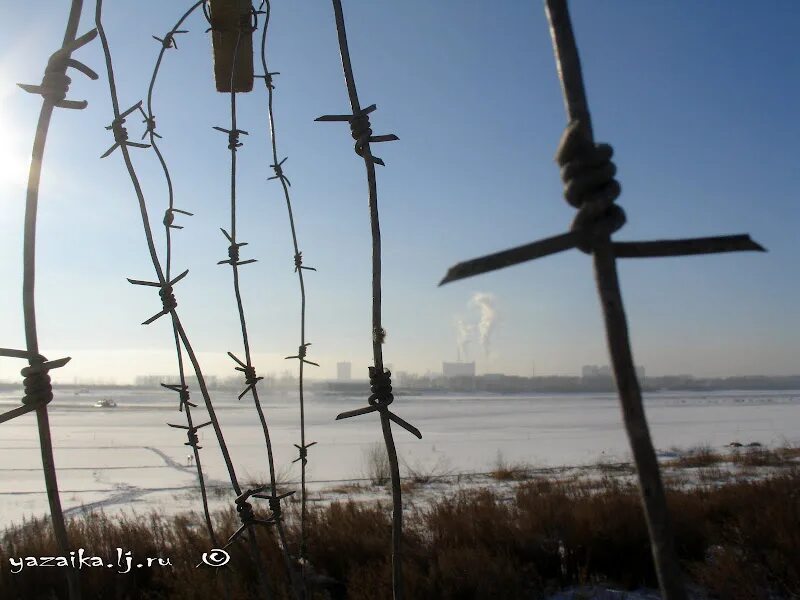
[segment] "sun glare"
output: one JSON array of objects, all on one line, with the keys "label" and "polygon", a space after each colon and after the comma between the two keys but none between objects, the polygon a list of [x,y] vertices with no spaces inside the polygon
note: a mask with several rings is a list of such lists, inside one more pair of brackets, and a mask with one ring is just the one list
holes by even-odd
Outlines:
[{"label": "sun glare", "polygon": [[0,103],[0,131],[4,132],[0,137],[0,192],[4,197],[10,193],[24,189],[26,184],[30,157],[30,141],[26,142],[22,134],[9,118],[7,110]]}]

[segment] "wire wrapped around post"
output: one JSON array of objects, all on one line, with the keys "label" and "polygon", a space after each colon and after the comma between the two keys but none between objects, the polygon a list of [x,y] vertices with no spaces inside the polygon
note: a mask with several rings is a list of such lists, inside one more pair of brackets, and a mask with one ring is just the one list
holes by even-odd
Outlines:
[{"label": "wire wrapped around post", "polygon": [[368,115],[376,110],[376,104],[362,110],[358,97],[348,46],[341,0],[332,0],[342,66],[352,113],[345,115],[328,115],[317,118],[316,121],[339,122],[348,122],[355,142],[354,150],[364,161],[367,176],[372,240],[372,343],[374,366],[369,367],[372,395],[368,398],[369,406],[339,414],[337,420],[377,412],[380,417],[381,426],[390,466],[393,510],[392,519],[392,583],[394,600],[404,599],[402,540],[403,523],[401,486],[397,453],[392,431],[391,422],[396,423],[417,437],[422,438],[420,431],[387,409],[393,398],[391,391],[390,372],[384,369],[382,347],[387,333],[382,325],[381,268],[381,238],[375,170],[375,164],[384,166],[384,162],[372,154],[370,143],[393,141],[399,139],[394,134],[382,135],[373,135]]},{"label": "wire wrapped around post", "polygon": [[[228,259],[219,261],[220,265],[230,265],[233,276],[233,285],[244,350],[244,360],[240,359],[232,353],[227,352],[237,365],[235,369],[243,373],[245,380],[245,387],[238,397],[240,399],[249,393],[253,400],[263,432],[267,453],[269,476],[269,494],[252,493],[252,497],[269,499],[272,515],[269,520],[263,521],[248,519],[247,523],[273,524],[278,533],[284,564],[291,589],[296,597],[300,596],[294,569],[289,551],[280,505],[280,501],[292,493],[278,494],[272,443],[266,418],[260,401],[257,385],[263,378],[258,376],[253,365],[246,318],[239,284],[239,267],[256,262],[256,259],[241,260],[240,249],[248,243],[237,241],[237,152],[243,145],[239,136],[249,134],[237,127],[237,87],[235,83],[241,40],[244,35],[251,35],[257,24],[255,22],[257,13],[253,10],[253,22],[240,19],[232,57],[230,80],[230,128],[215,127],[213,128],[228,135],[228,148],[230,155],[230,232],[220,229],[228,242]],[[250,514],[249,510],[239,511],[240,516]],[[243,506],[250,506],[245,497]]]}]

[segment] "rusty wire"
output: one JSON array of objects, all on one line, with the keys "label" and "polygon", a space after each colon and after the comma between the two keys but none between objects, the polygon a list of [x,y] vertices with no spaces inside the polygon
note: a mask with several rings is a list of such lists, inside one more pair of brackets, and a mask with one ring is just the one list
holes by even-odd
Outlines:
[{"label": "rusty wire", "polygon": [[[124,129],[125,118],[141,106],[141,102],[126,111],[121,111],[117,94],[110,47],[102,25],[102,8],[103,0],[96,0],[95,24],[101,40],[108,77],[109,88],[114,118],[110,127],[115,137],[115,145],[121,153],[137,198],[148,248],[156,275],[158,281],[154,282],[128,279],[133,284],[158,287],[164,309],[143,323],[148,324],[167,314],[171,316],[174,328],[178,335],[195,372],[200,390],[230,478],[231,485],[237,496],[241,496],[242,491],[203,376],[201,368],[177,312],[177,304],[172,287],[176,283],[188,273],[187,270],[176,278],[168,279],[162,267],[155,246],[148,216],[146,201],[128,149],[127,133]],[[263,569],[258,568],[261,558],[254,531],[248,527],[249,552],[256,566],[260,585],[265,597],[271,598],[272,594]]]},{"label": "rusty wire", "polygon": [[268,109],[269,131],[272,153],[272,162],[270,166],[276,174],[267,180],[277,180],[281,185],[287,209],[294,253],[294,269],[298,276],[301,303],[300,318],[300,342],[297,355],[289,356],[285,359],[297,359],[299,367],[298,385],[300,417],[300,444],[295,444],[299,454],[295,462],[300,462],[301,470],[301,499],[299,561],[303,586],[303,596],[306,596],[304,570],[307,559],[306,524],[307,516],[307,491],[306,486],[308,449],[317,443],[307,443],[305,427],[304,382],[304,368],[306,364],[319,367],[318,363],[306,359],[308,346],[312,344],[306,341],[306,295],[303,271],[317,269],[303,265],[303,256],[300,250],[289,190],[290,183],[282,168],[288,157],[278,160],[277,137],[273,105],[275,85],[272,78],[280,72],[270,72],[267,63],[267,54],[266,50],[268,30],[271,14],[271,5],[269,0],[263,0],[259,10],[264,9],[260,54],[264,75],[258,77],[263,78],[268,96]]},{"label": "rusty wire", "polygon": [[[98,33],[94,29],[77,38],[77,31],[83,7],[82,0],[72,0],[61,47],[51,55],[46,66],[42,81],[39,85],[17,84],[26,92],[43,96],[33,145],[26,197],[23,245],[23,309],[26,350],[0,349],[0,356],[25,359],[29,365],[21,370],[25,392],[22,406],[0,415],[0,424],[32,411],[36,412],[44,479],[55,539],[60,551],[65,555],[69,554],[70,546],[58,486],[47,405],[54,399],[49,371],[69,363],[70,357],[49,361],[40,354],[35,308],[36,232],[39,192],[44,152],[53,111],[55,107],[80,110],[86,108],[88,102],[65,99],[72,79],[66,75],[67,68],[73,68],[94,80],[99,77],[94,71],[72,57],[72,53],[93,40]],[[81,596],[79,579],[76,572],[68,568],[65,574],[69,600],[79,600]]]},{"label": "rusty wire", "polygon": [[[162,136],[156,132],[156,122],[153,110],[153,98],[157,79],[166,50],[178,48],[174,35],[189,32],[179,28],[192,13],[203,4],[203,0],[198,0],[182,15],[171,29],[161,38],[153,36],[161,45],[149,84],[146,103],[146,110],[141,110],[146,128],[142,138],[149,137],[150,145],[157,157],[162,169],[167,187],[168,205],[162,222],[165,228],[166,249],[165,260],[165,276],[168,281],[171,277],[172,257],[172,230],[184,228],[174,223],[176,213],[192,216],[190,212],[175,208],[174,203],[174,187],[168,166],[157,142]],[[211,520],[207,492],[198,443],[197,430],[211,424],[211,420],[195,427],[191,410],[198,405],[191,402],[190,391],[186,381],[184,358],[177,326],[173,320],[172,326],[175,345],[179,379],[179,383],[174,385],[161,383],[162,387],[177,393],[179,398],[178,410],[182,413],[185,408],[186,425],[167,424],[171,427],[185,429],[188,441],[184,443],[192,449],[207,531],[214,547],[218,549],[219,543]],[[226,577],[223,581],[223,587],[226,597],[230,595]]]},{"label": "rusty wire", "polygon": [[402,565],[402,529],[403,525],[401,485],[398,458],[391,425],[393,421],[417,437],[422,438],[420,431],[390,411],[388,407],[393,400],[390,371],[384,369],[382,347],[386,336],[381,317],[381,237],[378,206],[375,164],[385,165],[380,158],[373,156],[370,143],[392,141],[399,139],[394,134],[382,135],[373,135],[368,115],[377,109],[374,104],[362,110],[358,96],[348,46],[341,0],[332,0],[342,66],[352,114],[344,115],[325,115],[315,120],[326,122],[348,122],[355,142],[354,151],[364,160],[368,186],[372,245],[372,344],[374,365],[369,368],[372,395],[368,397],[368,406],[339,414],[337,420],[358,416],[374,412],[379,414],[385,444],[390,465],[393,509],[392,522],[392,583],[394,600],[401,600],[404,596],[404,587]]},{"label": "rusty wire", "polygon": [[[251,7],[252,20],[240,23],[237,30],[231,66],[230,85],[230,128],[217,127],[213,129],[227,134],[230,157],[230,233],[224,229],[220,229],[228,242],[228,258],[217,263],[230,265],[233,276],[233,286],[243,343],[244,361],[231,352],[227,354],[239,365],[234,368],[244,374],[245,388],[238,396],[240,400],[249,392],[253,400],[261,425],[266,446],[269,475],[269,494],[262,493],[266,486],[240,495],[237,501],[237,509],[244,525],[230,539],[229,544],[248,526],[255,524],[273,524],[278,534],[285,567],[291,588],[296,597],[300,595],[285,533],[280,502],[294,492],[278,494],[272,443],[268,425],[259,397],[257,383],[264,378],[258,376],[253,365],[246,318],[240,289],[239,267],[256,262],[256,259],[241,260],[239,250],[248,243],[237,241],[237,151],[243,144],[240,140],[240,135],[249,135],[246,131],[239,129],[237,121],[237,97],[235,82],[237,63],[242,35],[251,35],[257,28],[257,12]],[[268,500],[272,515],[268,521],[257,519],[253,516],[251,505],[246,501],[250,496]]]},{"label": "rusty wire", "polygon": [[657,459],[651,439],[631,350],[625,313],[616,268],[616,259],[713,253],[765,249],[745,235],[645,242],[612,242],[611,235],[625,224],[625,213],[615,202],[622,189],[614,178],[617,170],[611,160],[614,151],[606,144],[595,144],[578,53],[566,0],[544,0],[569,123],[559,146],[556,158],[560,166],[566,200],[578,210],[570,232],[515,248],[461,263],[451,268],[440,284],[520,263],[575,247],[592,255],[599,296],[605,324],[607,340],[626,429],[636,466],[654,562],[663,597],[667,600],[682,600],[686,598],[684,579],[674,548],[674,537]]}]

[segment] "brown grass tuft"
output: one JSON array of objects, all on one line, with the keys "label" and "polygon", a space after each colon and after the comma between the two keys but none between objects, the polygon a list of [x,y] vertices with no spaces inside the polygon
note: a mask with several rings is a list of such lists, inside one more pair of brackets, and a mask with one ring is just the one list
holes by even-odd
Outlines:
[{"label": "brown grass tuft", "polygon": [[686,450],[678,450],[679,454],[678,458],[671,461],[667,461],[666,465],[681,468],[690,468],[707,467],[721,463],[726,461],[726,457],[714,451],[712,447],[706,444],[693,447]]},{"label": "brown grass tuft", "polygon": [[516,481],[529,479],[531,475],[531,466],[523,462],[510,462],[505,459],[502,453],[498,452],[492,471],[488,474],[497,481]]},{"label": "brown grass tuft", "polygon": [[365,476],[370,480],[373,485],[385,485],[391,480],[391,469],[389,459],[385,445],[381,442],[376,442],[364,450],[363,457],[365,472]]}]

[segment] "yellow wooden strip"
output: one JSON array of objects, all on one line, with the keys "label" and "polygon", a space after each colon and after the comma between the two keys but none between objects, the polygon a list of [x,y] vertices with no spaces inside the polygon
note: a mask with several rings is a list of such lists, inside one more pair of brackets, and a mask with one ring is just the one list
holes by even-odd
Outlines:
[{"label": "yellow wooden strip", "polygon": [[[253,87],[253,56],[252,33],[250,29],[252,6],[250,0],[210,0],[209,7],[212,26],[212,37],[215,81],[218,92],[231,92],[231,77],[233,69],[233,92],[250,92]],[[234,67],[234,54],[237,55]]]}]

